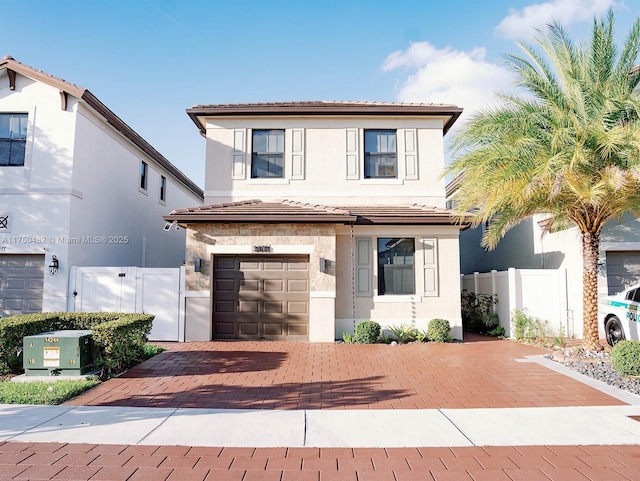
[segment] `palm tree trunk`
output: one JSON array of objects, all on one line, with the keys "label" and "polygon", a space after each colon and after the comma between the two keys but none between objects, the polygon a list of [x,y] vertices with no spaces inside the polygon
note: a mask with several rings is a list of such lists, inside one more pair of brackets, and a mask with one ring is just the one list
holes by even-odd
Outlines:
[{"label": "palm tree trunk", "polygon": [[582,232],[583,259],[583,349],[592,351],[598,350],[600,346],[599,342],[598,321],[597,315],[598,301],[597,261],[599,250],[599,235],[589,232]]}]

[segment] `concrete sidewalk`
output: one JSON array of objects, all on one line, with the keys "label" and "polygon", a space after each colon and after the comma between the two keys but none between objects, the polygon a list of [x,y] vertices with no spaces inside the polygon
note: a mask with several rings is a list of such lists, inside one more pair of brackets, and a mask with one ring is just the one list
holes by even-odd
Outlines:
[{"label": "concrete sidewalk", "polygon": [[0,441],[115,444],[247,447],[407,447],[414,446],[431,447],[626,444],[640,444],[640,406],[478,409],[380,410],[343,411],[339,410],[311,410],[293,411],[139,408],[121,407],[47,406],[1,405]]}]

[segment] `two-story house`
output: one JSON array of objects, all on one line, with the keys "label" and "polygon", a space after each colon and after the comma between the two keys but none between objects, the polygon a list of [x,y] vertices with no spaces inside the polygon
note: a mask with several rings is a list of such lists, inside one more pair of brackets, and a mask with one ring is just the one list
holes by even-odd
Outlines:
[{"label": "two-story house", "polygon": [[462,339],[458,240],[460,227],[445,208],[444,159],[443,137],[463,111],[454,105],[365,102],[284,102],[196,106],[186,111],[206,140],[205,206],[175,210],[164,219],[186,227],[186,340],[253,338],[335,341],[362,320],[375,320],[383,326],[411,325],[425,330],[431,318],[448,318],[455,338]]},{"label": "two-story house", "polygon": [[184,262],[185,231],[165,231],[162,216],[178,206],[202,204],[203,191],[86,89],[23,64],[8,56],[0,59],[0,307],[6,314],[67,310],[69,270],[72,266],[117,266],[178,267]]}]

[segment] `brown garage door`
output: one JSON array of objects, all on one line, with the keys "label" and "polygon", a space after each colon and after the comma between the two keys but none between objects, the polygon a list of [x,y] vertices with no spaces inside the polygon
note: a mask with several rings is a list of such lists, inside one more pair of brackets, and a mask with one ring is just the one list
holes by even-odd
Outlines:
[{"label": "brown garage door", "polygon": [[606,262],[608,293],[611,295],[621,291],[633,285],[640,283],[640,252],[636,251],[608,251],[606,254]]},{"label": "brown garage door", "polygon": [[44,255],[32,255],[4,254],[0,257],[0,308],[8,315],[38,312],[42,312],[44,268]]},{"label": "brown garage door", "polygon": [[309,304],[308,256],[236,256],[216,255],[214,260],[213,325],[214,339],[243,339],[308,340]]}]

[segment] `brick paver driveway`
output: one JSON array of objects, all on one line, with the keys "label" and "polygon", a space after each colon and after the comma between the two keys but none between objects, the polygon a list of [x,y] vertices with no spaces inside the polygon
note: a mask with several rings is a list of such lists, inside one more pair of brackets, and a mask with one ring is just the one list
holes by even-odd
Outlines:
[{"label": "brick paver driveway", "polygon": [[358,345],[354,344],[234,341],[220,342],[167,343],[167,351],[72,400],[68,404],[80,405],[240,409],[391,409],[535,407],[565,406],[615,405],[624,403],[583,384],[532,362],[523,362],[526,356],[544,354],[542,350],[509,341],[468,335],[464,344]]}]

